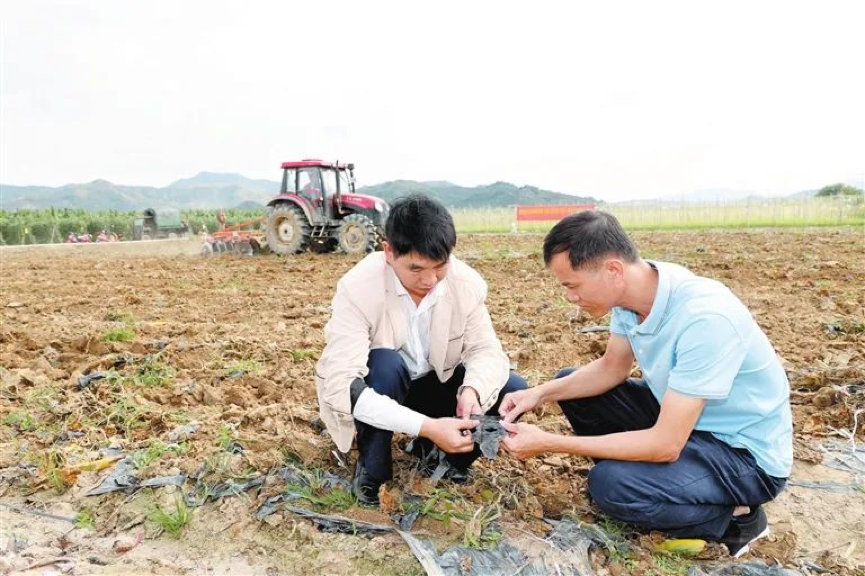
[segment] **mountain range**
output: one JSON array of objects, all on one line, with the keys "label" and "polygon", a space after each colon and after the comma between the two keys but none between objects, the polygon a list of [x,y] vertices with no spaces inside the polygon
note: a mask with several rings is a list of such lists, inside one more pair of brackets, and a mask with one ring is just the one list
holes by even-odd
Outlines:
[{"label": "mountain range", "polygon": [[[239,174],[202,172],[193,177],[179,180],[163,188],[119,185],[103,180],[80,184],[68,184],[60,187],[0,185],[0,209],[6,210],[58,208],[82,208],[94,211],[106,210],[133,211],[153,207],[183,209],[211,209],[240,207],[251,208],[263,206],[279,192],[280,182],[245,177]],[[438,199],[448,207],[457,208],[508,206],[525,204],[599,203],[595,198],[558,193],[531,186],[518,186],[505,182],[473,187],[465,187],[444,181],[419,182],[408,180],[397,180],[356,189],[358,193],[368,194],[389,200],[415,192],[425,193]]]},{"label": "mountain range", "polygon": [[[57,187],[0,185],[0,210],[60,208],[81,208],[94,211],[106,210],[135,211],[151,207],[181,209],[260,208],[278,193],[280,182],[261,179],[251,179],[236,173],[202,172],[192,177],[178,180],[164,187],[118,185],[101,179],[81,184],[69,184]],[[467,187],[444,181],[396,180],[358,188],[357,192],[380,197],[389,201],[413,192],[424,193],[438,199],[449,208],[469,208],[540,204],[587,203],[602,205],[604,201],[591,196],[561,193],[528,185],[520,186],[501,181],[486,185]],[[756,198],[765,199],[766,195],[749,190],[707,189],[684,194],[663,196],[655,199],[626,201],[620,204],[654,204],[658,202],[722,202]],[[799,198],[814,196],[818,190],[804,190],[784,197]],[[845,182],[861,189],[865,187],[861,178]]]}]

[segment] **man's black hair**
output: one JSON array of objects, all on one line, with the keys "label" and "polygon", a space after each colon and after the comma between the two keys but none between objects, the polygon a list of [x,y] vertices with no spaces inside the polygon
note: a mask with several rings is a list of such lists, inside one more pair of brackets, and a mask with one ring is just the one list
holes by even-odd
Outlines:
[{"label": "man's black hair", "polygon": [[571,266],[574,270],[595,265],[602,257],[615,255],[630,263],[636,262],[639,258],[639,252],[618,221],[613,215],[602,211],[588,210],[568,216],[556,224],[545,237],[543,248],[545,266],[549,266],[553,256],[559,253],[568,252]]},{"label": "man's black hair", "polygon": [[396,257],[415,252],[431,260],[439,262],[447,260],[456,244],[456,234],[453,219],[445,207],[437,200],[421,194],[413,194],[395,201],[388,216],[385,227],[385,235]]}]

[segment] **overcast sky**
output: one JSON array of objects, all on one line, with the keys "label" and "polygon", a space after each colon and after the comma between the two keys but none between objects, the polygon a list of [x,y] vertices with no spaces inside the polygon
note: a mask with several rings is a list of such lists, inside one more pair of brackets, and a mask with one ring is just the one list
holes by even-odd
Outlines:
[{"label": "overcast sky", "polygon": [[746,189],[764,193],[789,193],[842,180],[861,179],[865,170],[864,2],[478,2],[375,2],[77,1],[3,0],[0,13],[0,183],[57,185],[103,178],[116,183],[161,186],[201,171],[232,172],[277,181],[280,162],[310,157],[355,162],[360,185],[396,179],[445,180],[469,186],[500,180],[614,200],[683,193],[706,188]]}]

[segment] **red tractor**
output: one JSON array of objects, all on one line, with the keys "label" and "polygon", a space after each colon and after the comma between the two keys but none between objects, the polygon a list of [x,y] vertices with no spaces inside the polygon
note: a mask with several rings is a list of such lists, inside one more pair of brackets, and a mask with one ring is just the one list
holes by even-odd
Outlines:
[{"label": "red tractor", "polygon": [[268,203],[265,231],[267,244],[271,251],[281,254],[295,254],[309,248],[317,252],[327,252],[338,248],[347,253],[365,253],[374,251],[380,243],[389,209],[388,203],[379,198],[355,193],[354,164],[328,163],[314,158],[295,162],[282,163],[283,175],[280,194]]}]

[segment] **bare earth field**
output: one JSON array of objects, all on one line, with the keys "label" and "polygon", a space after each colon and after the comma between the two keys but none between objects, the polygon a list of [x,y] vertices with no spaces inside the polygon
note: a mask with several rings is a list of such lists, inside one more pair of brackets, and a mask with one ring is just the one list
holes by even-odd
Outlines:
[{"label": "bare earth field", "polygon": [[[429,484],[395,442],[396,476],[379,512],[358,508],[343,491],[326,486],[326,472],[349,478],[318,422],[313,376],[335,283],[357,260],[344,255],[199,257],[189,244],[131,243],[118,248],[0,250],[0,572],[95,574],[421,574],[425,573],[399,535],[324,534],[307,520],[283,510],[257,521],[258,506],[287,487],[272,474],[254,488],[195,507],[179,504],[181,492],[207,498],[208,490],[231,481],[240,486],[286,464],[309,471],[301,501],[310,509],[379,524],[391,524],[390,513],[408,507],[409,494],[420,497],[423,512],[412,530],[436,541],[440,552],[453,543],[494,544],[497,533],[543,535],[550,530],[543,518],[576,517],[617,533],[621,528],[596,515],[585,496],[585,479],[591,464],[580,458],[549,456],[522,463],[505,457],[478,461],[468,485]],[[791,484],[768,509],[773,536],[758,545],[750,556],[805,572],[817,564],[830,574],[865,574],[865,477],[863,473],[865,436],[865,236],[861,229],[804,231],[648,232],[633,235],[645,257],[678,263],[727,284],[749,307],[783,359],[791,382],[796,438],[796,460]],[[581,332],[596,323],[568,304],[540,258],[541,235],[461,236],[456,254],[483,274],[490,287],[488,303],[497,331],[518,372],[535,386],[563,367],[584,364],[603,353],[607,332]],[[625,534],[635,547],[626,556],[599,549],[589,554],[596,574],[686,574],[689,564],[709,565],[726,560],[723,550],[712,545],[696,559],[670,558],[652,549],[658,535]],[[136,478],[187,475],[184,485],[87,495],[115,466],[120,454],[131,456]],[[567,432],[567,423],[555,407],[525,419],[551,431]],[[471,517],[479,509],[501,512],[498,521],[478,528]],[[108,376],[81,384],[78,377],[96,372]]]}]

